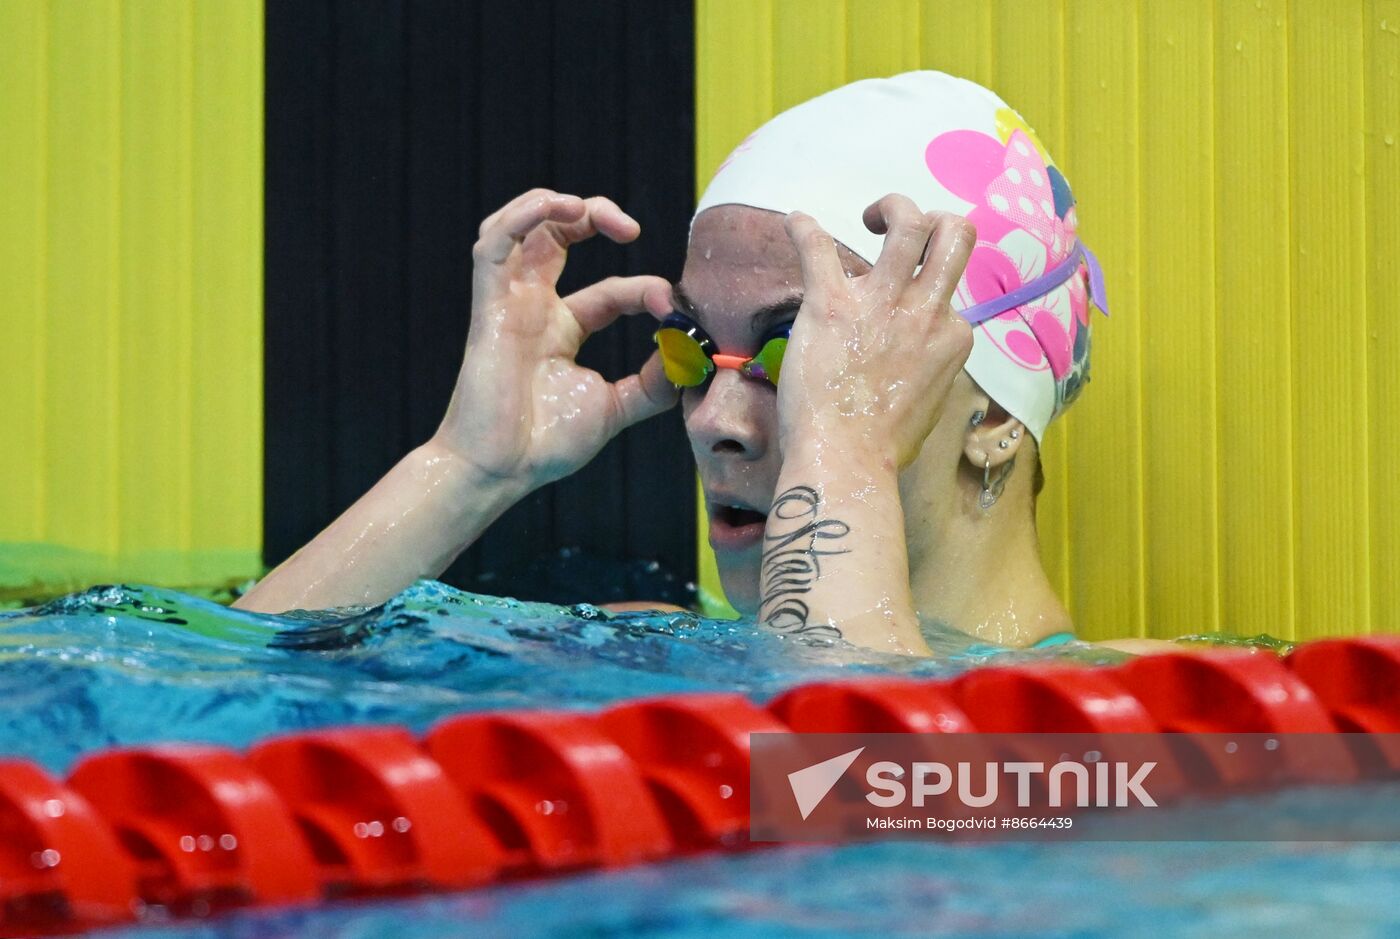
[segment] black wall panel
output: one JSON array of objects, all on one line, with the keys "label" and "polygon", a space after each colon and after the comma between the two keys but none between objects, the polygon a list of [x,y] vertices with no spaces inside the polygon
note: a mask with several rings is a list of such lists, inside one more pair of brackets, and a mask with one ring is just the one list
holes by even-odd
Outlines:
[{"label": "black wall panel", "polygon": [[[691,3],[644,0],[455,0],[269,0],[266,13],[266,249],[265,560],[275,565],[322,528],[437,425],[452,389],[469,323],[470,249],[482,217],[534,185],[612,197],[642,222],[643,237],[630,247],[591,243],[574,250],[560,289],[569,291],[614,273],[679,276],[693,196],[693,11]],[[527,499],[508,513],[444,577],[449,583],[524,597],[597,601],[640,590],[654,597],[668,588],[631,561],[656,560],[682,584],[694,577],[695,515],[692,465],[678,410],[626,432],[580,473]],[[636,317],[588,342],[580,360],[613,379],[637,368],[650,352],[651,321]],[[578,547],[591,559],[586,571],[559,559],[559,549]]]}]

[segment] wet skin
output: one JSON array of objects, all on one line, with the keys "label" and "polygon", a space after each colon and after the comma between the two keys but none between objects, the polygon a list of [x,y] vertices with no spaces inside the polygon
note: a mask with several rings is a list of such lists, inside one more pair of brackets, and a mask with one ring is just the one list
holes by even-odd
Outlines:
[{"label": "wet skin", "polygon": [[[923,269],[962,272],[945,252],[960,221],[931,222],[904,197],[890,196],[867,212],[867,224],[902,261],[871,267],[831,240],[809,219],[732,206],[714,208],[695,220],[679,295],[657,277],[611,278],[562,299],[554,290],[570,244],[600,234],[620,243],[636,239],[641,228],[611,201],[535,190],[514,200],[484,221],[473,254],[472,326],[459,380],[440,429],[317,537],[238,602],[241,607],[271,611],[380,602],[420,577],[435,577],[503,511],[532,490],[579,469],[620,429],[673,407],[677,397],[654,354],[637,374],[611,384],[573,360],[583,340],[624,314],[662,318],[675,307],[690,312],[723,352],[751,356],[772,329],[797,316],[804,297],[812,303],[794,327],[780,389],[724,369],[706,387],[685,392],[683,414],[715,524],[713,536],[726,593],[742,612],[757,613],[762,599],[762,522],[778,491],[810,486],[830,497],[831,521],[849,530],[851,541],[817,591],[832,610],[865,591],[831,621],[876,616],[869,629],[846,634],[861,645],[918,652],[916,611],[991,639],[1019,644],[1050,628],[1045,620],[1004,631],[1000,611],[1057,607],[1035,555],[1027,473],[1015,474],[996,513],[983,517],[973,510],[984,458],[1010,465],[1026,436],[1004,451],[994,444],[1016,422],[989,419],[970,431],[968,415],[997,410],[958,367],[967,347],[946,337],[966,330],[947,308],[946,289],[932,292],[913,270],[925,245],[944,244],[944,259]],[[879,616],[897,606],[903,638],[886,642]],[[854,386],[873,406],[846,413],[841,402]]]},{"label": "wet skin", "polygon": [[[759,607],[763,522],[726,509],[737,506],[767,516],[783,461],[778,442],[777,389],[769,382],[746,379],[734,370],[719,370],[705,387],[683,390],[681,399],[684,421],[701,480],[710,526],[710,537],[728,601],[741,612],[754,615]],[[739,206],[719,206],[700,215],[693,225],[683,275],[674,294],[675,307],[703,327],[721,351],[747,356],[754,354],[771,331],[796,319],[804,292],[799,256],[777,213]],[[841,245],[838,250],[847,273],[865,274],[871,266]]]},{"label": "wet skin", "polygon": [[[748,380],[731,370],[720,370],[705,387],[684,390],[681,397],[685,424],[700,475],[710,524],[710,538],[727,598],[742,613],[757,614],[761,598],[762,517],[770,510],[782,466],[776,389],[767,382]],[[801,258],[778,213],[741,206],[719,206],[702,213],[693,224],[683,276],[675,292],[675,306],[702,326],[722,351],[747,356],[753,354],[775,328],[795,320],[804,294]],[[962,444],[961,418],[935,428],[917,462],[942,465],[955,476]],[[973,413],[977,389],[964,376],[949,395],[948,411]],[[868,274],[872,266],[839,243],[835,249],[848,278]]]}]

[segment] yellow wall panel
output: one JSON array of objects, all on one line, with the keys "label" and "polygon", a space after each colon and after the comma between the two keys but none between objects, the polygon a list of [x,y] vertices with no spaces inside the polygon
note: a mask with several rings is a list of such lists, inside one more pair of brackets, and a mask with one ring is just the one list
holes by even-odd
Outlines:
[{"label": "yellow wall panel", "polygon": [[877,77],[918,68],[920,55],[920,5],[918,0],[856,0],[847,5],[847,69],[850,80]]},{"label": "yellow wall panel", "polygon": [[0,420],[6,441],[0,448],[0,541],[30,539],[42,534],[44,519],[43,459],[45,438],[41,417],[44,349],[45,223],[47,124],[47,21],[37,3],[0,3],[0,38],[5,48],[5,89],[0,97],[0,180],[5,180],[5,196],[0,199],[0,321],[4,327],[5,366],[0,368]]},{"label": "yellow wall panel", "polygon": [[[119,366],[116,395],[118,409],[118,538],[122,552],[188,548],[189,502],[190,253],[191,101],[189,26],[191,10],[180,0],[148,0],[121,5],[121,37],[119,207]],[[163,494],[157,502],[148,499],[153,491]]]},{"label": "yellow wall panel", "polygon": [[1366,631],[1369,619],[1368,467],[1365,254],[1365,206],[1361,0],[1330,0],[1326,3],[1295,3],[1289,14],[1290,198],[1293,390],[1294,552],[1297,625],[1311,636]]},{"label": "yellow wall panel", "polygon": [[1213,315],[1217,341],[1217,389],[1220,624],[1226,630],[1288,636],[1294,620],[1291,325],[1289,183],[1288,51],[1285,0],[1265,0],[1261,4],[1231,3],[1220,6],[1215,32],[1214,141],[1215,228],[1212,234],[1217,274],[1214,311],[1199,311],[1198,316]]},{"label": "yellow wall panel", "polygon": [[804,67],[775,70],[773,77],[773,114],[847,83],[846,57],[847,39],[846,0],[773,0],[773,57],[776,62],[804,61]]},{"label": "yellow wall panel", "polygon": [[120,6],[113,2],[54,4],[48,26],[48,123],[46,217],[47,222],[44,398],[46,513],[45,536],[49,541],[113,553],[117,548],[117,411],[119,238],[121,136],[120,131]]},{"label": "yellow wall panel", "polygon": [[1400,248],[1400,130],[1400,0],[1372,0],[1366,6],[1363,25],[1364,56],[1366,203],[1366,305],[1368,320],[1369,421],[1376,426],[1368,428],[1371,577],[1371,626],[1375,631],[1400,632],[1400,484],[1400,442],[1390,430],[1392,416],[1400,413],[1400,296],[1397,258]]},{"label": "yellow wall panel", "polygon": [[0,57],[8,66],[0,92],[0,174],[9,184],[0,217],[0,329],[10,352],[0,383],[0,413],[10,445],[0,458],[0,589],[22,581],[79,582],[116,577],[179,583],[256,574],[261,538],[262,5],[256,0],[198,3],[193,0],[61,0],[55,3],[0,3]]},{"label": "yellow wall panel", "polygon": [[197,324],[190,349],[191,465],[190,543],[238,553],[262,543],[263,377],[262,289],[263,283],[263,3],[233,3],[197,3],[192,6],[193,65],[191,236],[191,320]]},{"label": "yellow wall panel", "polygon": [[[1144,606],[1147,634],[1212,631],[1218,626],[1215,343],[1214,296],[1214,245],[1204,234],[1214,230],[1213,179],[1213,32],[1211,0],[1184,0],[1170,4],[1147,4],[1142,7],[1141,204],[1152,208],[1140,218],[1142,316],[1130,307],[1126,312],[1139,321],[1142,355],[1141,427],[1129,429],[1141,438],[1143,481]],[[1099,333],[1117,331],[1117,320]]]},{"label": "yellow wall panel", "polygon": [[945,0],[924,0],[921,13],[921,46],[919,67],[933,69],[964,77],[988,86],[993,82],[993,63],[992,40],[995,34],[993,17],[994,5],[992,0],[973,0],[963,3],[950,3]]},{"label": "yellow wall panel", "polygon": [[1095,249],[1106,271],[1114,318],[1095,322],[1091,383],[1071,413],[1068,476],[1071,608],[1079,633],[1092,639],[1143,634],[1145,624],[1143,555],[1142,328],[1149,313],[1142,304],[1139,234],[1141,228],[1140,25],[1136,7],[1084,0],[1071,0],[1066,7],[1066,99],[1071,109],[1067,120],[1063,162],[1081,208],[1081,236]]},{"label": "yellow wall panel", "polygon": [[[745,42],[767,78],[750,82],[748,99],[699,97],[700,184],[726,150],[772,112],[836,84],[832,50],[844,34],[846,79],[907,70],[912,38],[921,65],[971,77],[997,90],[1035,127],[1070,179],[1081,206],[1082,233],[1104,261],[1116,315],[1096,322],[1092,386],[1047,438],[1039,526],[1047,567],[1086,637],[1143,634],[1166,637],[1212,629],[1299,638],[1400,628],[1400,448],[1386,420],[1400,411],[1400,296],[1395,289],[1400,240],[1400,0],[1190,0],[1129,4],[1108,0],[847,1],[827,5],[700,0],[699,73]],[[731,75],[723,93],[744,93]]]}]

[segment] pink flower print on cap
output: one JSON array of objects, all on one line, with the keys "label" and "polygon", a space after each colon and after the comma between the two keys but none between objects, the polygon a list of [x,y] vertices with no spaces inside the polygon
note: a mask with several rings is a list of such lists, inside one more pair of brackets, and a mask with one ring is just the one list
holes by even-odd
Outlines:
[{"label": "pink flower print on cap", "polygon": [[[937,181],[954,194],[974,205],[966,216],[977,229],[978,241],[959,289],[965,307],[1002,296],[1033,280],[1067,257],[1075,244],[1075,215],[1071,204],[1066,206],[1063,219],[1057,212],[1051,173],[1034,142],[1022,129],[1013,129],[1005,143],[978,131],[960,130],[939,135],[926,147],[925,162]],[[1069,278],[1067,292],[1058,291],[1001,314],[979,327],[993,344],[1016,365],[1035,372],[1048,367],[1058,384],[1074,371],[1077,333],[1088,324],[1088,305],[1082,274]]]},{"label": "pink flower print on cap", "polygon": [[[1023,277],[1016,263],[1001,246],[982,242],[979,229],[979,240],[972,252],[963,278],[958,285],[955,295],[962,310],[1002,296],[1023,284]],[[978,327],[1001,352],[1014,362],[1027,370],[1039,371],[1047,368],[1047,359],[1038,341],[1027,329],[1019,307],[1001,314]]]},{"label": "pink flower print on cap", "polygon": [[1045,168],[1036,150],[1024,133],[1017,129],[1006,146],[1003,171],[989,183],[985,191],[986,203],[996,212],[1006,217],[1016,226],[1030,233],[1049,248],[1050,257],[1058,259],[1068,252],[1063,233],[1063,223],[1055,214],[1054,197]]}]

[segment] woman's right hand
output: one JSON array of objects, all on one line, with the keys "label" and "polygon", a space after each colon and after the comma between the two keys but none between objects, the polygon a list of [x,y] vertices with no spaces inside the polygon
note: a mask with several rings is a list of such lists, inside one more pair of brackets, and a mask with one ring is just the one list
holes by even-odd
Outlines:
[{"label": "woman's right hand", "polygon": [[483,221],[475,247],[471,321],[465,356],[454,394],[433,443],[466,461],[488,479],[512,483],[528,491],[581,469],[619,430],[674,406],[678,393],[666,379],[656,352],[637,373],[612,383],[574,361],[584,340],[625,314],[648,313],[661,317],[671,309],[670,284],[656,276],[612,277],[560,299],[556,287],[570,246],[599,233],[620,244],[634,241],[641,226],[606,197],[581,198],[538,188],[520,196]]},{"label": "woman's right hand", "polygon": [[648,312],[660,316],[670,310],[670,286],[659,277],[610,278],[562,299],[555,290],[569,246],[599,233],[619,243],[638,237],[639,225],[605,197],[586,200],[537,189],[519,197],[483,222],[474,252],[472,318],[463,365],[446,416],[432,440],[407,455],[334,522],[237,602],[240,608],[271,612],[381,603],[422,577],[436,577],[505,510],[530,490],[579,469],[620,429],[672,406],[678,398],[654,354],[638,373],[611,384],[573,360],[585,338],[625,314]]}]

